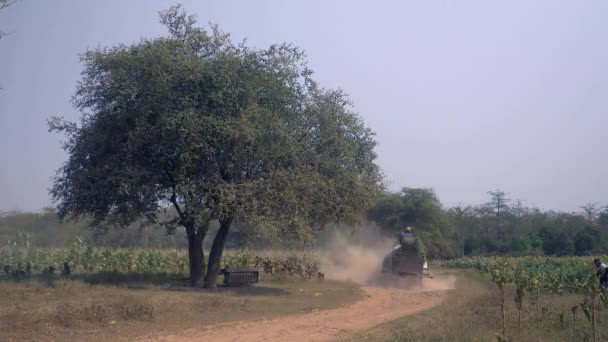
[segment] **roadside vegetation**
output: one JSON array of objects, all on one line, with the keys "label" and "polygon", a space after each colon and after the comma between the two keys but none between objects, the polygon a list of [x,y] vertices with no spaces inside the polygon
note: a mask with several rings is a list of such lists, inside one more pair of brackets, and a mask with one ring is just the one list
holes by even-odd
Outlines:
[{"label": "roadside vegetation", "polygon": [[[505,301],[509,300],[506,293],[507,288],[515,288],[515,295],[513,299],[517,308],[517,333],[521,330],[521,315],[524,310],[526,298],[530,298],[535,308],[535,320],[539,326],[544,314],[557,315],[563,328],[565,321],[570,317],[572,324],[572,336],[576,341],[576,314],[580,311],[590,326],[581,337],[585,340],[597,341],[604,340],[608,335],[608,289],[601,287],[599,278],[588,257],[571,258],[546,258],[530,257],[514,258],[496,257],[494,258],[475,258],[445,262],[448,266],[460,268],[470,268],[476,270],[496,284],[500,290],[499,295],[500,301],[502,330],[498,336],[500,340],[508,340],[506,329]],[[561,294],[572,300],[570,308],[554,304],[553,302],[562,303]]]},{"label": "roadside vegetation", "polygon": [[[582,294],[556,294],[544,291],[540,295],[540,304],[537,308],[536,296],[530,293],[524,296],[520,306],[516,299],[520,296],[516,284],[504,284],[505,314],[504,320],[506,336],[502,336],[503,320],[501,309],[502,298],[500,288],[492,281],[471,270],[453,272],[457,277],[455,289],[451,291],[444,303],[430,310],[385,324],[365,333],[356,336],[348,340],[355,342],[404,341],[402,342],[425,341],[483,341],[594,341],[592,324],[581,307],[581,303],[586,297]],[[603,341],[608,337],[607,308],[599,304],[596,309],[596,341]]]},{"label": "roadside vegetation", "polygon": [[[0,263],[3,272],[0,279],[24,280],[39,278],[48,280],[78,278],[97,279],[102,282],[104,277],[112,279],[148,279],[152,282],[156,277],[161,281],[166,279],[188,277],[188,256],[186,250],[162,249],[125,249],[96,247],[85,244],[82,240],[78,240],[69,248],[37,248],[29,245],[7,244],[0,248]],[[271,250],[261,251],[239,250],[228,250],[221,260],[221,268],[253,268],[261,270],[266,274],[307,279],[325,278],[319,268],[319,260],[313,251],[303,251]]]}]

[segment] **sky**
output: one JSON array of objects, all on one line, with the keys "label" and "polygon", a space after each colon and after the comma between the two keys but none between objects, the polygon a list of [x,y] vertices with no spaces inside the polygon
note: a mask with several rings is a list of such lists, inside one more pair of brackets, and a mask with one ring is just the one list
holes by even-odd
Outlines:
[{"label": "sky", "polygon": [[[275,43],[290,42],[306,51],[308,61],[322,87],[344,89],[366,124],[377,133],[378,162],[392,191],[405,187],[433,187],[444,205],[476,204],[488,201],[488,190],[500,189],[530,206],[575,212],[584,203],[608,204],[608,26],[606,1],[464,1],[355,1],[351,0],[251,1],[181,1],[185,9],[198,17],[200,24],[216,23],[237,40],[246,39],[252,46],[263,48]],[[176,2],[143,0],[52,0],[20,0],[0,12],[0,30],[9,34],[0,39],[0,157],[0,211],[38,209],[52,204],[48,192],[54,173],[67,158],[60,145],[61,137],[47,131],[46,119],[53,115],[62,115],[71,121],[80,119],[70,102],[82,69],[78,55],[93,47],[135,43],[143,37],[155,37],[167,34],[156,14]]]}]

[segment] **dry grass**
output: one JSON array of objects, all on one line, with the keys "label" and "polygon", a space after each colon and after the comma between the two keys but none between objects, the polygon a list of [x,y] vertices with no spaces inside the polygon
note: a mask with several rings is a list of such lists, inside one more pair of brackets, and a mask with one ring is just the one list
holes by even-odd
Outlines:
[{"label": "dry grass", "polygon": [[315,309],[333,308],[359,299],[362,294],[356,285],[329,281],[274,280],[269,278],[254,288],[222,288],[212,292],[173,284],[157,286],[139,286],[135,288],[106,285],[91,285],[79,280],[56,281],[52,286],[36,281],[12,282],[0,282],[0,328],[2,341],[109,341],[131,340],[136,336],[174,333],[185,329],[236,320],[264,318],[272,316],[305,312]]},{"label": "dry grass", "polygon": [[[442,305],[425,312],[382,325],[373,330],[354,337],[353,341],[362,342],[393,341],[431,341],[435,342],[450,341],[497,341],[497,335],[501,330],[501,323],[498,290],[497,286],[471,273],[459,274],[455,290]],[[514,288],[508,288],[506,292],[507,337],[514,341],[590,341],[591,335],[590,324],[579,309],[576,324],[576,335],[573,336],[571,307],[583,298],[579,295],[541,295],[540,324],[536,320],[536,310],[531,298],[527,297],[522,319],[521,333],[517,329],[517,311],[513,302]],[[601,327],[604,317],[608,317],[608,310],[599,313]],[[602,327],[604,341],[608,335],[608,323]],[[564,313],[564,321],[560,320],[559,313]]]}]

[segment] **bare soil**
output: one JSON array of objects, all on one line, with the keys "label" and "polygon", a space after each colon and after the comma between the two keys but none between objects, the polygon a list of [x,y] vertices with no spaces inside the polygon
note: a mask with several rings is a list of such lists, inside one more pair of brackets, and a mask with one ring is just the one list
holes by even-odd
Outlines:
[{"label": "bare soil", "polygon": [[142,337],[138,341],[145,342],[212,341],[216,342],[239,341],[326,341],[345,338],[359,332],[370,329],[377,325],[426,310],[440,304],[447,296],[448,290],[434,282],[429,290],[420,289],[410,290],[395,288],[363,287],[367,298],[353,304],[340,308],[287,316],[278,318],[241,321],[236,323],[213,325],[198,329],[191,329],[183,333],[158,337],[152,336]]},{"label": "bare soil", "polygon": [[278,279],[268,279],[253,288],[219,288],[215,291],[192,289],[179,283],[153,286],[146,282],[141,284],[93,285],[77,280],[64,280],[55,282],[52,286],[36,281],[0,282],[0,341],[132,341],[145,334],[155,336],[172,334],[192,328],[224,323],[263,318],[267,319],[290,314],[308,313],[314,310],[335,309],[363,298],[364,292],[355,284],[349,282]]}]

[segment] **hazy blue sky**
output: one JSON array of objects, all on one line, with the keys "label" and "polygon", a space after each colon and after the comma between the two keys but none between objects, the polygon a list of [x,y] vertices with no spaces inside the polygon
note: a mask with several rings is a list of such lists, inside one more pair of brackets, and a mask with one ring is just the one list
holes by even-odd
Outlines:
[{"label": "hazy blue sky", "polygon": [[[357,1],[226,1],[182,1],[186,9],[197,15],[202,23],[215,22],[238,39],[247,38],[252,45],[263,48],[274,42],[291,42],[306,50],[317,79],[323,86],[344,88],[368,125],[377,132],[379,161],[392,187],[434,187],[444,204],[485,202],[487,190],[499,188],[531,205],[574,211],[586,202],[608,203],[608,136],[608,1]],[[46,118],[59,113],[73,120],[79,117],[69,102],[81,69],[78,54],[92,47],[134,42],[141,38],[166,34],[158,22],[157,11],[169,7],[173,1],[63,1],[19,0],[15,5],[0,12],[0,29],[11,34],[0,40],[0,130],[0,210],[35,210],[50,204],[47,190],[52,175],[65,158],[57,135],[47,133]]]}]

